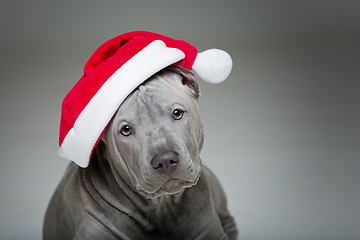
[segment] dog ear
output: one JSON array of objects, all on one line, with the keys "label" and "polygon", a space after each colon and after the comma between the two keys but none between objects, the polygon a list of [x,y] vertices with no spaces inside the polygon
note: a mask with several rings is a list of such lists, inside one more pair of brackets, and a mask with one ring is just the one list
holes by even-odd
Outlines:
[{"label": "dog ear", "polygon": [[200,94],[199,86],[194,76],[193,73],[186,69],[182,67],[178,66],[170,66],[165,69],[174,72],[178,74],[182,77],[182,84],[190,88],[193,93],[197,98],[198,96],[199,98]]}]

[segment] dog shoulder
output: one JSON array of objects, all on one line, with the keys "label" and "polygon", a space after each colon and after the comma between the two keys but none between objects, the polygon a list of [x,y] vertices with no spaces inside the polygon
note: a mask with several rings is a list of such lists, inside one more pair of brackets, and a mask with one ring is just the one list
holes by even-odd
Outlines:
[{"label": "dog shoulder", "polygon": [[226,196],[224,191],[222,187],[220,182],[214,173],[207,167],[203,165],[202,164],[202,170],[204,175],[205,173],[210,189],[211,195],[215,205],[215,208],[218,208],[220,204],[226,203]]},{"label": "dog shoulder", "polygon": [[73,219],[74,211],[79,208],[71,206],[78,203],[77,199],[79,196],[79,192],[74,190],[74,183],[78,182],[78,166],[73,163],[70,163],[65,172],[61,180],[52,196],[49,204],[46,211],[44,220],[43,231],[43,239],[70,239],[74,236],[75,232],[75,228]]},{"label": "dog shoulder", "polygon": [[212,198],[214,204],[215,210],[219,217],[223,228],[229,239],[237,239],[237,234],[238,234],[235,222],[233,218],[230,214],[228,210],[227,204],[227,200],[226,195],[220,182],[213,172],[207,167],[203,165],[202,166],[202,170],[203,172],[206,176],[210,189],[210,194]]}]

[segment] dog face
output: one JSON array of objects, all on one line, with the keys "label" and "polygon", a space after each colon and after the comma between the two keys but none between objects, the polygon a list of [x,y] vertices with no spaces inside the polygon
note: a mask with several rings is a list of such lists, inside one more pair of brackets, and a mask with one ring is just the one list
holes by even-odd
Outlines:
[{"label": "dog face", "polygon": [[199,156],[203,143],[203,130],[198,108],[199,88],[191,73],[184,69],[176,67],[170,67],[155,75],[140,86],[124,101],[109,124],[102,138],[105,143],[107,158],[114,174],[120,175],[133,189],[147,198],[155,198],[167,194],[177,193],[186,188],[195,185],[200,175],[200,160]]}]

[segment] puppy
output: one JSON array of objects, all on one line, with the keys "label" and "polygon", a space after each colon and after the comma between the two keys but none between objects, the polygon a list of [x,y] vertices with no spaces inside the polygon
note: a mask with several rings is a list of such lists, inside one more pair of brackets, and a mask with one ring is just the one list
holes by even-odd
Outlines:
[{"label": "puppy", "polygon": [[46,212],[43,231],[43,239],[195,239],[236,239],[237,233],[235,223],[228,211],[224,192],[219,182],[211,171],[202,165],[200,157],[204,136],[198,106],[198,101],[200,94],[198,85],[191,72],[183,68],[171,66],[164,69],[150,78],[133,91],[121,105],[108,125],[93,153],[89,166],[83,169],[71,162],[53,196]]}]

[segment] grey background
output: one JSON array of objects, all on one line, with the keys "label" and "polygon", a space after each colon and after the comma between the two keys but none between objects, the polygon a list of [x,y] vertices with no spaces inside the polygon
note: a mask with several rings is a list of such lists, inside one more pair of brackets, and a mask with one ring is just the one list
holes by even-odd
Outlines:
[{"label": "grey background", "polygon": [[230,209],[236,219],[240,232],[240,239],[325,239],[360,239],[360,6],[360,1],[165,1],[31,1],[2,0],[0,4],[0,46],[1,50],[0,127],[1,140],[0,149],[0,239],[40,239],[43,216],[48,202],[68,163],[57,155],[60,105],[64,96],[81,76],[85,62],[100,44],[114,36],[131,30],[149,30],[188,41],[201,51],[214,47],[226,50],[233,56],[234,69],[228,80],[216,86],[199,81],[203,93],[200,104],[205,130],[205,145],[201,158],[219,177],[227,193]]}]

